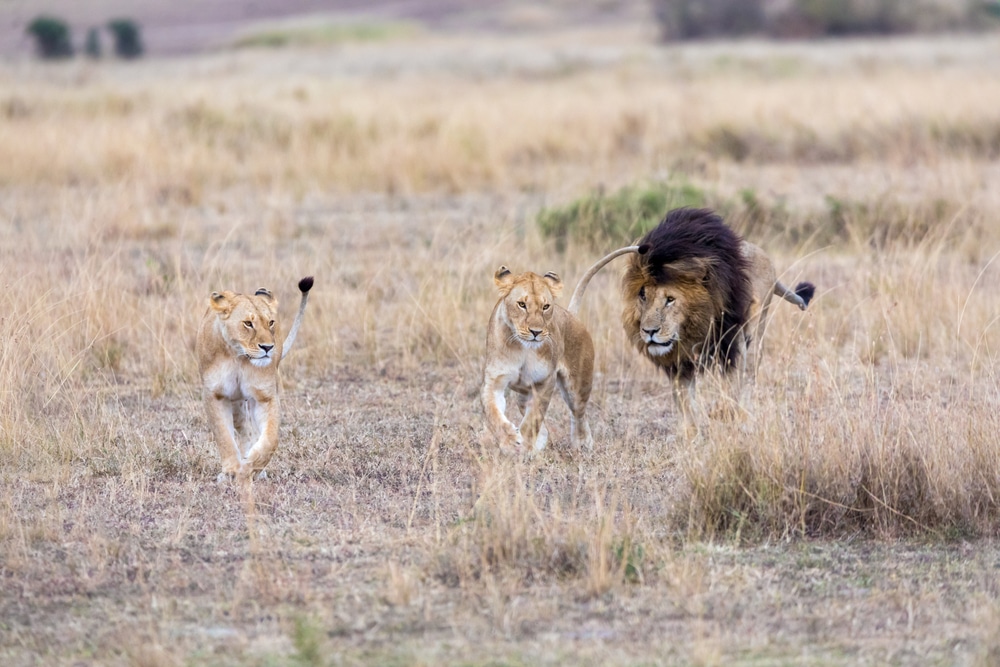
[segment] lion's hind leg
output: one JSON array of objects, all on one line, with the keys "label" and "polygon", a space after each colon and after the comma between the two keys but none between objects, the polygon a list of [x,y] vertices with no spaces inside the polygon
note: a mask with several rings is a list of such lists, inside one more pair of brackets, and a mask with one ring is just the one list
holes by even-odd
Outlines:
[{"label": "lion's hind leg", "polygon": [[571,443],[574,448],[590,451],[593,449],[593,439],[586,412],[592,387],[592,382],[590,378],[582,378],[574,384],[571,374],[564,372],[559,372],[557,376],[558,385],[562,396],[570,412],[570,437]]}]

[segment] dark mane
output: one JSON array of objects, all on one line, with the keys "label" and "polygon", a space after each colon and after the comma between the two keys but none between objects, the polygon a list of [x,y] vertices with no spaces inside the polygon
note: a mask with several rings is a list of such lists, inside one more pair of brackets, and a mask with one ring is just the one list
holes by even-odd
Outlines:
[{"label": "dark mane", "polygon": [[[698,277],[709,292],[719,298],[721,309],[713,322],[703,357],[703,363],[718,362],[726,371],[736,364],[741,348],[736,343],[749,314],[751,295],[748,263],[741,249],[742,239],[724,223],[720,216],[708,209],[679,208],[670,211],[660,223],[639,241],[639,245],[648,247],[646,252],[637,256],[643,272],[657,284],[663,284],[682,278],[691,278],[692,257],[701,261],[700,265],[709,267]],[[685,375],[694,369],[673,369]]]}]

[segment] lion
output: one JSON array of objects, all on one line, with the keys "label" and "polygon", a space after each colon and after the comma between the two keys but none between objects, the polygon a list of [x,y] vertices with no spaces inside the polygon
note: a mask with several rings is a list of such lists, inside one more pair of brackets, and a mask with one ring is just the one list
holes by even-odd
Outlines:
[{"label": "lion", "polygon": [[740,238],[710,209],[681,208],[670,211],[658,226],[640,240],[643,252],[632,255],[622,279],[623,305],[622,322],[628,338],[642,354],[673,378],[675,400],[686,419],[698,412],[694,398],[696,377],[704,371],[714,369],[737,378],[737,386],[756,375],[772,295],[776,295],[805,311],[816,289],[812,283],[800,282],[793,291],[778,280],[773,263],[762,249]]},{"label": "lion", "polygon": [[298,311],[287,337],[282,341],[277,320],[278,302],[269,290],[261,288],[250,296],[229,291],[211,293],[209,307],[200,325],[196,343],[196,351],[202,384],[202,393],[209,424],[218,449],[222,465],[219,482],[229,477],[265,479],[265,468],[278,446],[281,384],[278,364],[290,353],[302,321],[313,280],[311,276],[298,281],[301,299]]},{"label": "lion", "polygon": [[[580,281],[566,310],[554,302],[564,286],[559,276],[551,272],[541,275],[531,272],[514,275],[505,265],[498,268],[493,279],[501,295],[489,320],[481,397],[488,427],[503,449],[519,451],[524,442],[531,443],[536,451],[543,450],[549,438],[544,418],[554,390],[558,386],[570,412],[570,441],[576,449],[592,450],[593,440],[586,413],[593,382],[594,348],[591,336],[576,316],[585,290],[591,279],[603,266],[616,257],[638,251],[637,245],[612,252],[594,264]],[[518,427],[505,416],[507,388],[517,393],[523,417]]]}]

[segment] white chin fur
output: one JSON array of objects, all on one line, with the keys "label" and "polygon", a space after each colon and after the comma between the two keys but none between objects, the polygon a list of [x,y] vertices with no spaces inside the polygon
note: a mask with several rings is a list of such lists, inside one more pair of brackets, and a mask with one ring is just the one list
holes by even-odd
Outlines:
[{"label": "white chin fur", "polygon": [[252,365],[256,367],[266,367],[271,363],[272,359],[269,355],[268,357],[254,358],[249,359]]},{"label": "white chin fur", "polygon": [[670,343],[665,345],[653,344],[647,344],[647,352],[652,356],[661,356],[669,353],[672,351],[676,341],[671,341]]},{"label": "white chin fur", "polygon": [[533,349],[541,346],[543,341],[539,340],[531,340],[519,339],[520,343],[526,348]]}]

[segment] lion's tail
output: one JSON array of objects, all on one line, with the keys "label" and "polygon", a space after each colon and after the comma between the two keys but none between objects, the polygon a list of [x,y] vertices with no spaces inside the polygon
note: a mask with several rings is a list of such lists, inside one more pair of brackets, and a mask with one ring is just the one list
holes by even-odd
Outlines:
[{"label": "lion's tail", "polygon": [[575,315],[578,313],[584,293],[592,278],[608,263],[612,260],[624,254],[635,253],[643,254],[648,251],[649,245],[634,245],[621,248],[610,253],[599,260],[593,265],[588,270],[581,279],[573,293],[567,309],[571,313]]},{"label": "lion's tail", "polygon": [[290,352],[294,343],[303,318],[307,303],[310,289],[313,287],[314,280],[312,276],[302,278],[299,282],[298,286],[302,294],[299,308],[290,330],[284,342],[282,353],[282,357],[286,357]]},{"label": "lion's tail", "polygon": [[793,291],[779,281],[775,283],[774,294],[798,306],[801,310],[805,310],[813,297],[815,292],[815,286],[809,282],[799,282]]}]

